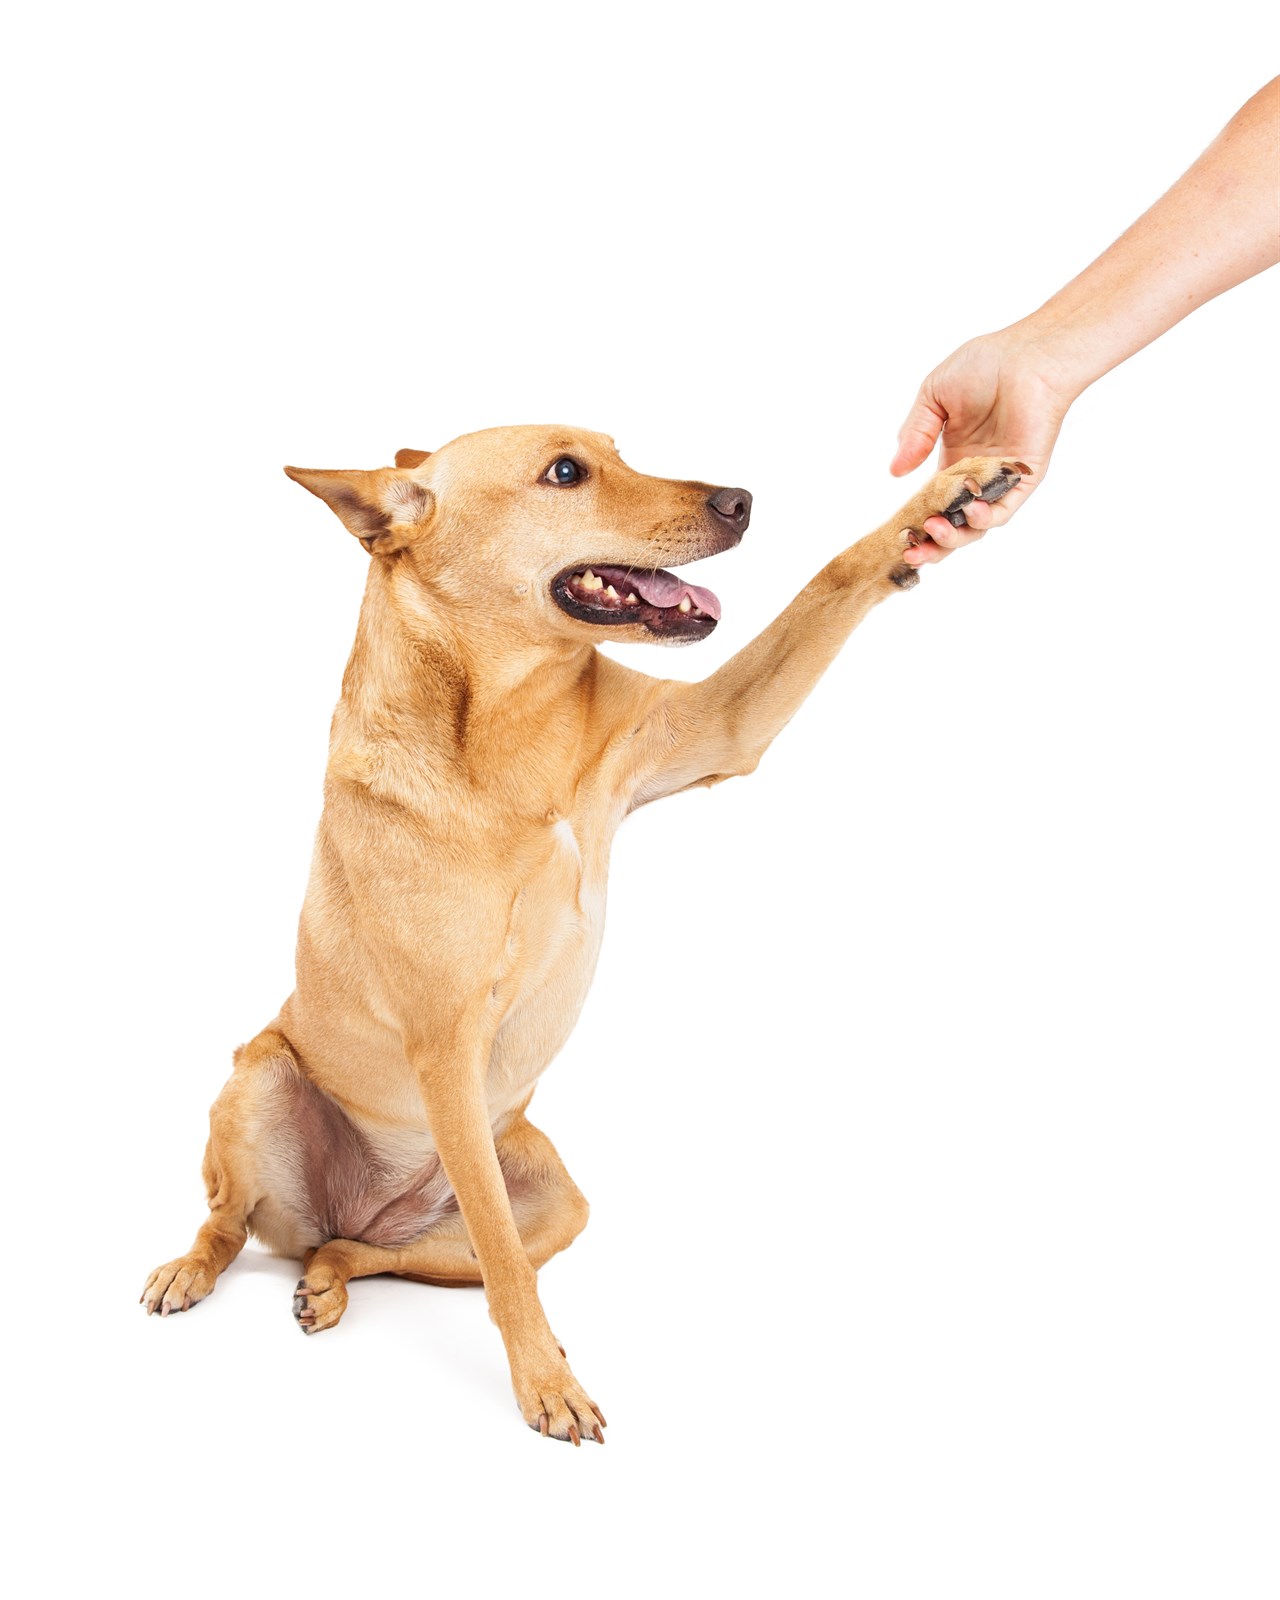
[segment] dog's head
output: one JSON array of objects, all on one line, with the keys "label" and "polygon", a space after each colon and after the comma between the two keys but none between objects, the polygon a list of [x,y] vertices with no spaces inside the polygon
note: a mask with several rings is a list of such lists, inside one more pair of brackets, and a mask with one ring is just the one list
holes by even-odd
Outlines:
[{"label": "dog's head", "polygon": [[462,436],[433,453],[401,450],[394,467],[362,471],[320,471],[287,467],[287,474],[326,502],[375,559],[399,563],[438,605],[488,621],[504,617],[521,631],[599,640],[606,629],[621,639],[682,643],[704,638],[715,626],[721,611],[715,595],[664,570],[736,546],[749,522],[752,496],[741,489],[645,476],[625,465],[608,436],[566,426],[502,427]]}]

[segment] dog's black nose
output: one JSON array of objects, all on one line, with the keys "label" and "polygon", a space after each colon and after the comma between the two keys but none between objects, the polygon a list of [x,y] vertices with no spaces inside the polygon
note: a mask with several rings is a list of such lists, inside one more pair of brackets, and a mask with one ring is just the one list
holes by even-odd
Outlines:
[{"label": "dog's black nose", "polygon": [[708,508],[740,535],[744,532],[749,523],[753,496],[742,488],[724,488],[718,490],[707,499]]}]

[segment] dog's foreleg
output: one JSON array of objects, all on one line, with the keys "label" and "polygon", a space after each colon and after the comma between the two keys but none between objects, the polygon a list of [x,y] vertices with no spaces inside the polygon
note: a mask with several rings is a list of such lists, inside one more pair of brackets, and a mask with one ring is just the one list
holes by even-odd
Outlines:
[{"label": "dog's foreleg", "polygon": [[507,1352],[515,1395],[526,1423],[546,1434],[578,1443],[582,1437],[602,1439],[603,1417],[575,1378],[550,1327],[538,1297],[535,1271],[516,1225],[494,1138],[484,1087],[488,1047],[481,1028],[459,1026],[407,1045],[407,1054],[418,1075],[435,1146],[458,1201],[483,1278],[491,1316],[501,1332]]},{"label": "dog's foreleg", "polygon": [[881,600],[918,582],[919,572],[901,559],[911,543],[924,540],[923,522],[935,514],[954,516],[971,497],[995,500],[1020,480],[1017,472],[995,460],[975,457],[935,476],[897,515],[830,562],[771,625],[712,676],[696,684],[665,684],[636,748],[635,805],[694,786],[753,771],[767,747],[795,713],[859,622]]}]

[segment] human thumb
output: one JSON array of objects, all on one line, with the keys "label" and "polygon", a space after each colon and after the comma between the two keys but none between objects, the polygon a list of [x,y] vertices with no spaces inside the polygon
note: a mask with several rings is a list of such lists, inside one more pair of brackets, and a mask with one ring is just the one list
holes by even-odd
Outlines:
[{"label": "human thumb", "polygon": [[922,390],[899,431],[899,447],[890,465],[890,472],[895,476],[901,476],[913,470],[926,460],[936,443],[946,421],[946,413],[934,402]]}]

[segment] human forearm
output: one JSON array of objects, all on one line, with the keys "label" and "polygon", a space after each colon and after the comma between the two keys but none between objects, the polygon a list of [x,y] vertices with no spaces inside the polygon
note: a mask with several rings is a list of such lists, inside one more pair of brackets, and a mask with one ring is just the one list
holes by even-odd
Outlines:
[{"label": "human forearm", "polygon": [[1276,78],[1251,98],[1185,175],[1095,262],[1030,316],[1008,329],[1039,348],[1072,397],[1204,303],[1280,260],[1280,80]]},{"label": "human forearm", "polygon": [[963,528],[936,517],[925,526],[931,540],[906,553],[909,566],[936,560],[1006,520],[1044,479],[1063,418],[1082,390],[1211,298],[1280,260],[1280,77],[1252,96],[1190,170],[1095,262],[1035,312],[1000,331],[968,340],[926,377],[902,429],[890,470],[897,476],[919,467],[941,437],[940,466],[974,455],[1001,455],[1027,464],[1022,481],[995,507],[978,500],[966,507]]}]

